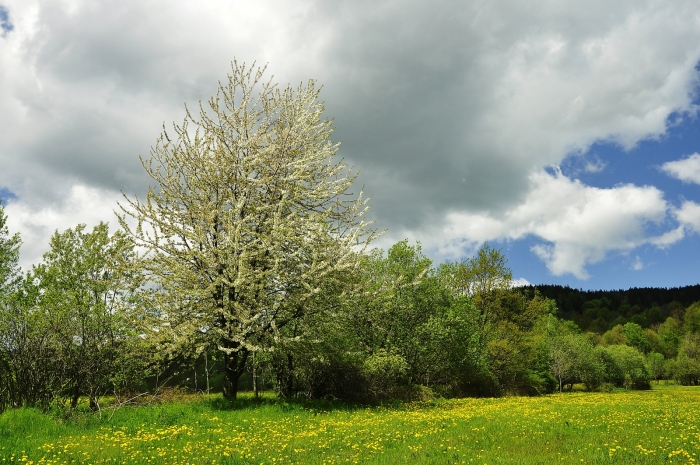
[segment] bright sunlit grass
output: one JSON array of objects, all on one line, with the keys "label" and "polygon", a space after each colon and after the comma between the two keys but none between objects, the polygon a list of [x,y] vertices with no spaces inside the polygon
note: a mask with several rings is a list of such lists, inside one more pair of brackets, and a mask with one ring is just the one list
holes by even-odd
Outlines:
[{"label": "bright sunlit grass", "polygon": [[357,408],[331,404],[294,404],[268,398],[258,402],[246,397],[231,406],[216,398],[193,397],[189,401],[118,410],[110,420],[106,414],[79,422],[60,423],[32,410],[8,411],[0,417],[0,463],[83,464],[127,463],[150,464],[222,464],[445,463],[611,463],[630,464],[695,463],[700,453],[700,388],[661,385],[650,392],[569,393],[533,398],[466,399],[407,404],[391,407]]}]

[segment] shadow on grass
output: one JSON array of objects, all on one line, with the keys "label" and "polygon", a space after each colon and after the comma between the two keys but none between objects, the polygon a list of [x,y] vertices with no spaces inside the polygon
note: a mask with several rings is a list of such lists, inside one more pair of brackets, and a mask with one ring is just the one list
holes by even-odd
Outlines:
[{"label": "shadow on grass", "polygon": [[367,403],[343,401],[335,399],[309,399],[304,397],[281,398],[271,394],[267,394],[256,398],[252,394],[244,393],[239,395],[238,398],[232,400],[224,398],[220,396],[212,397],[206,401],[211,408],[215,410],[227,411],[234,410],[253,410],[261,408],[276,408],[283,412],[304,411],[309,411],[317,413],[325,413],[335,411],[354,411],[383,407],[387,408],[398,407],[406,403],[398,400],[387,403]]}]

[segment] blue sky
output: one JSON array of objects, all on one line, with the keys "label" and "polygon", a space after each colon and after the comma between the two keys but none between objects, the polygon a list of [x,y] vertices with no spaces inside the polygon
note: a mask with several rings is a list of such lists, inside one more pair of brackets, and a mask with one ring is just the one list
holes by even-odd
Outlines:
[{"label": "blue sky", "polygon": [[[508,255],[510,264],[516,276],[526,276],[531,283],[559,284],[584,289],[624,289],[632,287],[674,287],[699,284],[700,280],[700,235],[689,234],[682,241],[663,248],[651,245],[640,247],[628,252],[613,253],[600,263],[587,266],[591,277],[582,281],[570,275],[556,276],[549,272],[543,262],[532,259],[531,247],[541,241],[533,236],[517,241],[495,241],[493,245],[502,248]],[[582,156],[577,155],[567,158],[561,165],[562,172],[578,179],[587,185],[607,189],[623,184],[650,185],[662,190],[667,201],[678,208],[686,200],[698,200],[700,196],[700,185],[679,180],[665,173],[660,167],[667,161],[682,159],[700,151],[700,118],[686,115],[682,120],[672,125],[664,135],[656,139],[642,141],[629,151],[613,143],[596,143]],[[601,165],[601,171],[593,173],[586,172],[582,169],[588,160]],[[662,231],[664,227],[649,226],[650,230]],[[675,114],[668,119],[675,122]]]},{"label": "blue sky", "polygon": [[386,233],[374,244],[385,249],[404,237],[419,242],[435,262],[467,258],[486,241],[505,250],[517,280],[533,283],[556,283],[584,289],[696,285],[700,229],[700,155],[699,91],[700,5],[696,0],[649,0],[526,2],[518,0],[372,1],[342,0],[177,1],[105,0],[0,0],[0,197],[6,199],[9,227],[20,232],[24,243],[21,260],[24,269],[40,261],[51,234],[79,223],[116,222],[113,212],[122,193],[142,196],[150,183],[137,158],[148,153],[163,127],[184,118],[184,106],[211,97],[233,61],[268,64],[268,74],[284,86],[315,79],[322,85],[327,117],[335,119],[334,140],[343,142],[338,154],[360,171],[357,188],[372,196],[370,215]]}]

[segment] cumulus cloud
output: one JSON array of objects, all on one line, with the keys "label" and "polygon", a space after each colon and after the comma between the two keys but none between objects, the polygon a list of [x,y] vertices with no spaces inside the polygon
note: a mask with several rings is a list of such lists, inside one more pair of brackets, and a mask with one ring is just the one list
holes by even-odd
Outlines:
[{"label": "cumulus cloud", "polygon": [[113,212],[117,205],[116,201],[121,199],[121,194],[117,192],[80,185],[73,185],[60,202],[43,204],[37,209],[26,203],[15,200],[10,200],[5,207],[5,212],[8,218],[7,225],[11,233],[20,231],[23,244],[21,250],[21,265],[24,270],[30,269],[32,264],[40,264],[43,254],[50,248],[48,239],[56,231],[62,232],[79,224],[85,224],[90,229],[102,221],[110,223],[112,232],[117,228],[117,220]]},{"label": "cumulus cloud", "polygon": [[[401,2],[383,1],[262,0],[243,4],[221,0],[185,1],[4,0],[14,28],[4,39],[0,53],[0,119],[0,185],[18,195],[12,207],[28,217],[49,209],[62,226],[114,208],[110,194],[100,195],[104,206],[78,205],[71,186],[103,192],[143,193],[149,182],[136,157],[147,154],[162,125],[183,119],[183,102],[192,104],[213,94],[218,79],[224,79],[231,59],[270,64],[270,71],[282,85],[317,78],[324,87],[322,97],[337,127],[335,138],[344,142],[340,154],[362,171],[359,181],[371,195],[376,225],[463,252],[465,245],[499,237],[521,238],[532,234],[543,240],[532,252],[546,262],[552,272],[586,277],[586,265],[652,240],[644,225],[664,220],[664,196],[652,187],[621,186],[599,191],[561,175],[542,174],[543,166],[559,165],[570,155],[586,155],[593,142],[608,141],[630,150],[641,140],[661,137],[667,130],[669,115],[693,116],[700,55],[700,5],[694,0],[667,2],[630,0],[525,4],[514,0],[443,1],[438,5],[416,0]],[[583,171],[599,172],[606,163],[591,156]],[[38,230],[22,225],[23,236],[38,238]],[[611,201],[631,223],[623,225]],[[571,209],[556,201],[565,196]]]},{"label": "cumulus cloud", "polygon": [[691,231],[696,233],[700,233],[700,204],[692,201],[684,201],[680,208],[675,211],[675,216],[680,223]]},{"label": "cumulus cloud", "polygon": [[639,271],[643,269],[644,269],[645,266],[639,255],[637,255],[634,260],[631,266],[631,269],[635,271]]},{"label": "cumulus cloud", "polygon": [[517,278],[519,279],[514,279],[511,284],[515,287],[523,287],[532,285],[527,279],[523,278]]},{"label": "cumulus cloud", "polygon": [[691,183],[700,184],[700,154],[695,153],[684,159],[667,162],[662,165],[661,168],[666,174],[687,183]]},{"label": "cumulus cloud", "polygon": [[[489,240],[517,240],[531,235],[542,242],[532,247],[532,252],[545,263],[552,274],[559,275],[570,273],[580,279],[588,278],[587,265],[599,262],[613,253],[626,253],[643,244],[655,244],[663,241],[651,231],[652,227],[663,223],[666,219],[670,208],[659,189],[649,186],[621,185],[606,189],[587,186],[579,181],[566,177],[556,169],[553,173],[543,172],[531,175],[529,192],[520,204],[499,214],[454,212],[449,214],[445,223],[438,228],[446,232],[447,241],[428,240],[426,248],[434,248],[442,256],[449,258],[462,254],[469,248]],[[664,241],[681,240],[682,233]]]}]

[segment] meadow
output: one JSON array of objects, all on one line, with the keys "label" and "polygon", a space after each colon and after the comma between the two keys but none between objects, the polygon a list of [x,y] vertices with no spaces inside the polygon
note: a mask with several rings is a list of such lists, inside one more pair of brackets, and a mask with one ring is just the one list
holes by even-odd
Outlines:
[{"label": "meadow", "polygon": [[173,402],[103,411],[101,416],[87,413],[66,421],[28,409],[12,410],[0,415],[0,462],[34,464],[269,464],[422,463],[429,464],[476,463],[480,464],[525,463],[650,464],[697,463],[700,453],[700,388],[661,384],[650,391],[618,391],[610,393],[575,392],[536,397],[444,400],[373,407],[361,407],[329,402],[287,402],[269,397],[254,399],[245,395],[234,403],[226,403],[219,397],[188,396]]}]

